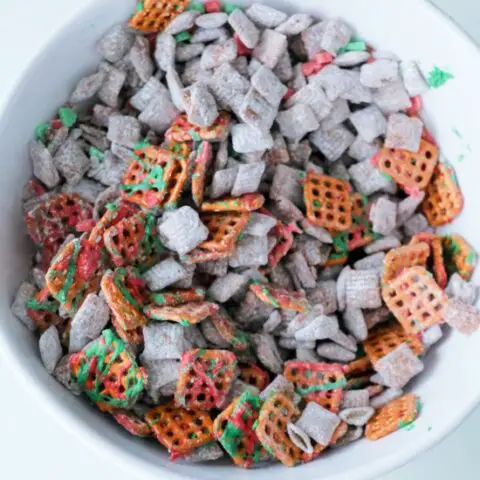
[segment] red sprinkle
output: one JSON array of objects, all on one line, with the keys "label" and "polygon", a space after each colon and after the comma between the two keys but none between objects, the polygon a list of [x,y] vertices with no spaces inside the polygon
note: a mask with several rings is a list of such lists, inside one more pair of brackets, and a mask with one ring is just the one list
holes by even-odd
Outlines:
[{"label": "red sprinkle", "polygon": [[372,157],[370,161],[373,166],[377,167],[378,164],[380,159],[381,153],[381,151],[379,151]]},{"label": "red sprinkle", "polygon": [[54,119],[51,123],[52,128],[56,129],[60,129],[62,126],[62,124],[60,120]]},{"label": "red sprinkle", "polygon": [[88,232],[89,232],[95,227],[96,223],[94,219],[86,219],[78,222],[75,226],[76,231],[81,233]]},{"label": "red sprinkle", "polygon": [[303,64],[302,68],[305,76],[310,76],[319,72],[327,65],[331,63],[333,59],[332,55],[327,52],[320,52],[313,57],[310,61]]},{"label": "red sprinkle", "polygon": [[217,13],[222,11],[222,7],[220,2],[213,0],[205,2],[204,6],[207,13]]},{"label": "red sprinkle", "polygon": [[412,116],[418,113],[423,107],[423,100],[421,96],[417,96],[412,98],[411,99],[412,106],[407,110],[407,115]]},{"label": "red sprinkle", "polygon": [[236,40],[237,46],[237,54],[240,56],[248,56],[252,54],[253,49],[248,48],[241,40],[237,33],[234,34],[234,39]]},{"label": "red sprinkle", "polygon": [[282,99],[283,102],[285,102],[295,94],[295,92],[292,88],[288,88],[288,89],[283,98]]}]

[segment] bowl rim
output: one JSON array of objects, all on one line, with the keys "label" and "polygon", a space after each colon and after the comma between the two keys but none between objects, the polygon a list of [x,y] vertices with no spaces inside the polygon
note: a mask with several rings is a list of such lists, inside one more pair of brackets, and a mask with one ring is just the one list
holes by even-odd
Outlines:
[{"label": "bowl rim", "polygon": [[[155,467],[156,473],[150,468],[136,455],[111,442],[96,429],[79,420],[75,414],[58,399],[52,399],[47,390],[41,383],[32,381],[32,375],[28,369],[18,364],[16,350],[4,335],[0,335],[0,356],[4,358],[9,369],[14,372],[25,390],[33,397],[37,399],[37,403],[67,431],[73,435],[87,447],[102,452],[108,460],[134,475],[157,480],[159,470],[173,480],[198,480],[199,477],[175,473],[159,463]],[[378,459],[365,466],[357,467],[331,475],[327,480],[368,480],[398,469],[419,455],[426,452],[439,443],[448,435],[458,428],[480,402],[480,389],[478,394],[472,397],[465,408],[454,416],[450,422],[435,430],[434,434],[421,441],[409,444],[400,453],[396,452]],[[0,134],[3,130],[13,109],[14,100],[18,93],[29,79],[29,74],[43,59],[44,52],[49,50],[73,25],[78,17],[86,15],[88,11],[94,8],[95,0],[91,0],[80,9],[51,35],[40,47],[28,65],[18,74],[18,78],[8,93],[9,97],[0,108]],[[476,58],[480,71],[480,48],[469,34],[463,30],[455,20],[429,0],[420,0],[417,7],[425,9],[426,13],[450,29],[462,42],[465,48],[470,49]],[[0,323],[0,332],[4,327]]]}]

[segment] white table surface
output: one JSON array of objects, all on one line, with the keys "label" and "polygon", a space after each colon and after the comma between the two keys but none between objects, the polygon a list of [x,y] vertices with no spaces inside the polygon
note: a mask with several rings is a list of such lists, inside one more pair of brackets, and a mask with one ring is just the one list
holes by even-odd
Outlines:
[{"label": "white table surface", "polygon": [[[87,477],[92,480],[129,480],[133,477],[102,458],[101,452],[94,452],[65,431],[35,403],[35,399],[27,395],[15,378],[15,373],[7,368],[0,358],[0,409],[2,418],[0,430],[0,478],[7,480],[21,480],[34,477],[38,480],[54,480],[66,478],[70,480],[83,480]],[[92,0],[26,0],[15,2],[0,1],[0,63],[1,67],[0,84],[0,106],[23,70],[40,47],[55,31],[56,26],[68,21],[82,5]],[[449,480],[456,478],[460,480],[477,480],[480,467],[480,453],[477,433],[480,427],[480,407],[458,429],[439,445],[402,468],[379,480],[418,480],[422,479]],[[476,0],[433,0],[446,11],[480,43],[480,2]]]}]

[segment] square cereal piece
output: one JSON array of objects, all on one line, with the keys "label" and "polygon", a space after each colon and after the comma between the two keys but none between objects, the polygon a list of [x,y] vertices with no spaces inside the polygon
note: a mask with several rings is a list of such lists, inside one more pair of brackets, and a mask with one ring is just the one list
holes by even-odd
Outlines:
[{"label": "square cereal piece", "polygon": [[281,83],[277,76],[268,68],[262,65],[251,77],[251,82],[252,86],[258,92],[272,105],[277,108],[280,104],[282,99],[287,91],[287,87]]},{"label": "square cereal piece", "polygon": [[246,287],[249,281],[248,277],[230,271],[228,274],[222,277],[217,277],[209,288],[208,295],[216,301],[221,303],[225,303],[232,297]]},{"label": "square cereal piece", "polygon": [[298,104],[308,105],[313,110],[319,121],[321,121],[328,117],[333,107],[332,103],[327,98],[322,88],[312,84],[308,84],[296,92],[286,103],[286,108]]},{"label": "square cereal piece", "polygon": [[423,95],[429,91],[429,87],[422,74],[417,63],[413,61],[403,61],[400,65],[402,77],[404,82],[405,87],[410,97],[414,97]]},{"label": "square cereal piece", "polygon": [[350,198],[350,185],[345,181],[312,172],[308,172],[304,188],[304,193],[308,220],[315,225],[329,229],[339,231],[346,231],[350,229],[352,224],[352,206]]},{"label": "square cereal piece", "polygon": [[126,55],[133,45],[135,40],[135,35],[127,30],[123,24],[118,24],[111,28],[100,40],[97,44],[97,50],[104,59],[111,63],[114,63],[120,60]]},{"label": "square cereal piece", "polygon": [[280,112],[277,116],[276,119],[281,132],[285,137],[294,142],[300,141],[305,135],[318,129],[320,125],[313,110],[307,105],[299,103],[294,105],[291,109]]},{"label": "square cereal piece", "polygon": [[266,237],[260,237],[245,235],[237,244],[235,249],[229,260],[230,266],[234,268],[240,267],[259,266],[266,265],[268,262],[268,241]]},{"label": "square cereal piece", "polygon": [[281,164],[276,167],[270,190],[270,197],[273,199],[279,199],[284,197],[290,200],[298,207],[302,207],[303,203],[303,187],[301,182],[304,178],[304,173],[300,170]]},{"label": "square cereal piece", "polygon": [[222,170],[217,170],[214,174],[210,188],[210,198],[215,199],[219,198],[223,196],[229,195],[234,185],[237,175],[238,167],[237,166],[229,168]]},{"label": "square cereal piece", "polygon": [[243,97],[249,89],[250,85],[249,81],[238,72],[232,65],[225,63],[218,67],[214,72],[210,82],[209,83],[209,88],[220,106],[227,106],[232,107],[234,104],[234,99],[238,96]]},{"label": "square cereal piece", "polygon": [[208,91],[206,87],[203,83],[198,82],[183,91],[183,99],[189,122],[203,128],[210,127],[214,123],[218,116],[218,112],[216,102],[213,96]]},{"label": "square cereal piece", "polygon": [[390,114],[409,109],[412,104],[409,96],[402,82],[400,80],[389,84],[381,88],[375,89],[373,91],[373,102],[386,114]]},{"label": "square cereal piece", "polygon": [[232,138],[232,142],[234,150],[239,153],[251,153],[269,149],[273,147],[273,138],[269,132],[262,131],[246,124],[237,124],[232,126],[231,132]]},{"label": "square cereal piece", "polygon": [[195,58],[199,57],[205,49],[205,45],[201,43],[195,43],[191,44],[180,44],[176,46],[175,54],[175,58],[176,62],[186,62]]},{"label": "square cereal piece", "polygon": [[170,68],[166,74],[166,81],[171,98],[173,103],[177,109],[181,112],[185,112],[185,107],[183,98],[183,94],[184,86],[177,71],[173,68]]},{"label": "square cereal piece", "polygon": [[415,376],[423,371],[424,367],[423,362],[417,358],[407,344],[403,343],[375,363],[375,369],[382,377],[384,384],[389,387],[401,389]]},{"label": "square cereal piece", "polygon": [[457,299],[469,305],[475,305],[478,295],[478,287],[472,283],[465,280],[461,277],[459,273],[455,272],[450,278],[446,290],[447,295],[451,298]]},{"label": "square cereal piece", "polygon": [[367,142],[372,142],[377,138],[387,132],[387,121],[378,107],[374,105],[368,107],[357,111],[350,116],[350,120],[361,138]]},{"label": "square cereal piece", "polygon": [[273,28],[277,27],[284,22],[288,18],[287,14],[281,11],[260,3],[254,3],[249,6],[245,12],[248,17],[256,24],[262,27],[269,28]]},{"label": "square cereal piece", "polygon": [[476,307],[468,304],[457,298],[452,298],[448,300],[447,307],[444,314],[444,318],[447,323],[461,333],[466,335],[470,335],[476,331],[477,331],[480,325],[480,312]]},{"label": "square cereal piece", "polygon": [[416,333],[420,333],[430,327],[443,322],[447,307],[447,298],[445,293],[440,288],[430,274],[422,267],[412,267],[406,269],[392,281],[383,286],[382,295],[385,302],[388,307],[407,332]]},{"label": "square cereal piece", "polygon": [[307,261],[310,266],[320,266],[324,264],[328,259],[330,255],[331,251],[331,245],[325,245],[320,241],[312,237],[304,237],[302,238],[296,238],[296,247],[305,257]]},{"label": "square cereal piece", "polygon": [[160,262],[150,269],[146,271],[143,275],[144,280],[146,281],[149,288],[153,291],[159,291],[183,278],[185,276],[186,272],[182,265],[178,263],[172,258],[169,258]]},{"label": "square cereal piece", "polygon": [[320,305],[322,309],[323,314],[327,315],[335,313],[337,310],[337,303],[336,284],[335,280],[327,280],[325,281],[321,281],[317,283],[316,287],[308,292],[307,297],[310,303],[315,306]]},{"label": "square cereal piece", "polygon": [[175,59],[175,55],[176,43],[175,39],[172,34],[166,33],[160,33],[156,38],[154,56],[155,61],[159,68],[165,72],[174,67]]},{"label": "square cereal piece", "polygon": [[237,174],[231,193],[234,196],[239,196],[248,193],[253,193],[258,191],[266,166],[267,165],[263,162],[244,165],[239,165]]},{"label": "square cereal piece", "polygon": [[29,144],[29,155],[32,162],[34,175],[48,188],[55,188],[60,182],[60,176],[54,163],[52,156],[47,148],[39,141],[32,140]]},{"label": "square cereal piece", "polygon": [[289,53],[287,49],[280,58],[273,72],[278,78],[281,82],[285,83],[291,80],[294,74],[293,70],[292,61]]},{"label": "square cereal piece", "polygon": [[254,128],[267,132],[270,130],[277,114],[278,106],[274,106],[270,103],[258,92],[252,87],[247,93],[239,106],[238,115],[244,122]]},{"label": "square cereal piece", "polygon": [[91,99],[95,96],[102,86],[106,78],[106,72],[100,71],[96,73],[82,78],[77,84],[70,97],[70,102],[75,104],[76,103],[80,103]]},{"label": "square cereal piece", "polygon": [[357,85],[357,77],[348,70],[343,69],[333,64],[329,64],[323,68],[320,72],[310,78],[310,82],[315,86],[323,88],[329,101],[332,102],[336,100],[344,94],[349,91]]},{"label": "square cereal piece", "polygon": [[322,50],[326,51],[332,55],[336,55],[338,50],[348,44],[353,33],[350,27],[340,19],[327,19],[322,22],[322,32],[320,40],[320,46]]},{"label": "square cereal piece", "polygon": [[256,236],[263,236],[267,235],[270,231],[276,224],[276,219],[268,215],[263,214],[256,212],[252,212],[249,217],[249,220],[247,225],[243,231],[244,234]]},{"label": "square cereal piece", "polygon": [[208,230],[201,221],[197,212],[187,205],[176,210],[164,214],[163,218],[159,220],[157,227],[160,238],[162,242],[167,248],[176,252],[180,255],[184,255],[192,250],[208,238]]},{"label": "square cereal piece", "polygon": [[98,97],[102,102],[108,106],[113,108],[117,108],[119,103],[119,98],[120,92],[125,84],[126,78],[126,73],[123,71],[112,67],[108,73],[106,79],[98,92]]},{"label": "square cereal piece", "polygon": [[292,277],[294,283],[299,284],[300,287],[305,289],[314,288],[316,284],[316,275],[313,274],[311,269],[302,253],[298,251],[289,255],[285,263],[285,267]]},{"label": "square cereal piece", "polygon": [[372,89],[364,86],[360,81],[360,72],[352,70],[348,70],[344,72],[349,78],[349,88],[343,91],[339,96],[341,98],[350,102],[353,104],[357,104],[372,103],[373,99]]},{"label": "square cereal piece", "polygon": [[90,159],[85,154],[79,144],[79,143],[74,140],[67,140],[59,149],[53,158],[53,161],[58,171],[65,179],[68,184],[74,185],[80,182],[80,181],[89,169],[91,164]]},{"label": "square cereal piece", "polygon": [[228,22],[241,41],[247,48],[252,49],[256,46],[260,38],[260,31],[241,9],[236,9],[228,16]]},{"label": "square cereal piece", "polygon": [[355,136],[342,125],[340,125],[326,132],[320,129],[310,134],[309,139],[320,151],[326,157],[328,161],[332,162],[339,159],[351,145],[355,139]]},{"label": "square cereal piece", "polygon": [[270,29],[265,29],[261,34],[260,39],[253,52],[253,57],[262,62],[267,67],[271,69],[275,68],[275,67],[287,48],[287,36]]},{"label": "square cereal piece", "polygon": [[306,407],[297,421],[295,425],[302,429],[305,433],[319,444],[324,446],[328,446],[336,429],[340,423],[340,418],[333,413],[314,402],[308,402]]},{"label": "square cereal piece", "polygon": [[423,201],[426,193],[422,191],[414,195],[410,195],[405,198],[398,203],[397,220],[397,227],[401,227],[405,222],[412,217],[417,209]]},{"label": "square cereal piece", "polygon": [[379,150],[379,146],[374,142],[370,143],[365,141],[359,134],[356,139],[350,147],[348,151],[348,155],[357,161],[361,161],[372,158]]},{"label": "square cereal piece", "polygon": [[170,126],[173,121],[177,118],[180,113],[171,100],[169,94],[163,93],[153,97],[148,104],[148,105],[141,113],[138,118],[139,121],[147,125],[156,133],[164,133]]},{"label": "square cereal piece", "polygon": [[403,228],[406,235],[410,237],[419,233],[426,232],[431,232],[432,230],[428,221],[426,217],[423,214],[419,213],[414,215],[404,223]]},{"label": "square cereal piece", "polygon": [[36,293],[35,287],[31,284],[27,282],[22,282],[17,291],[13,302],[11,306],[11,311],[13,315],[17,318],[31,331],[35,330],[35,325],[33,321],[28,314],[26,302],[34,297]]},{"label": "square cereal piece", "polygon": [[305,31],[309,27],[310,27],[314,20],[310,15],[303,13],[298,13],[292,15],[281,24],[277,26],[275,30],[278,32],[291,37],[291,36],[298,35]]},{"label": "square cereal piece", "polygon": [[350,67],[357,66],[363,64],[369,60],[371,56],[368,51],[348,51],[341,54],[334,59],[333,63],[340,67]]},{"label": "square cereal piece", "polygon": [[142,82],[147,82],[152,76],[154,72],[154,65],[150,53],[150,44],[147,38],[141,36],[137,36],[134,44],[129,53],[130,61],[136,73]]},{"label": "square cereal piece", "polygon": [[380,291],[380,282],[378,272],[375,270],[363,270],[359,271],[351,270],[346,279],[346,303],[349,308],[362,308],[374,309],[382,306],[382,299]]},{"label": "square cereal piece", "polygon": [[143,111],[147,107],[154,97],[167,94],[167,90],[165,86],[155,77],[151,77],[145,84],[142,88],[138,90],[136,94],[130,98],[130,103],[136,110]]},{"label": "square cereal piece", "polygon": [[321,52],[322,48],[321,44],[323,37],[325,29],[325,22],[319,22],[309,27],[302,32],[301,33],[302,46],[304,46],[305,52],[309,59],[312,59],[316,54]]},{"label": "square cereal piece", "polygon": [[273,336],[265,333],[251,334],[253,346],[257,357],[262,365],[266,367],[270,371],[277,374],[281,374],[283,370],[283,360],[279,351],[275,340]]},{"label": "square cereal piece", "polygon": [[370,207],[369,219],[372,224],[372,228],[373,232],[388,236],[396,227],[397,215],[397,204],[386,197],[381,197]]},{"label": "square cereal piece", "polygon": [[109,118],[107,137],[111,142],[126,146],[131,148],[139,142],[141,138],[141,126],[138,120],[131,116],[116,115]]},{"label": "square cereal piece", "polygon": [[369,63],[365,64],[361,67],[360,74],[360,80],[364,86],[371,88],[379,88],[384,87],[399,79],[399,66],[396,61],[387,59],[379,59]]},{"label": "square cereal piece", "polygon": [[377,169],[369,159],[368,159],[351,166],[348,170],[354,185],[357,190],[364,195],[369,196],[378,191],[387,189],[391,185],[393,184],[392,180]]},{"label": "square cereal piece", "polygon": [[333,102],[333,106],[332,110],[326,118],[322,122],[322,128],[325,132],[341,124],[347,120],[351,116],[351,112],[347,101],[343,99],[339,98]]},{"label": "square cereal piece", "polygon": [[234,38],[218,44],[211,44],[206,47],[202,53],[200,67],[205,70],[217,68],[219,66],[224,63],[228,63],[234,61],[237,57],[237,44]]},{"label": "square cereal piece", "polygon": [[185,327],[177,324],[164,322],[162,323],[152,321],[149,325],[143,328],[143,334],[145,346],[141,357],[142,361],[148,363],[163,360],[175,360],[180,359],[185,350],[185,344],[184,333]]},{"label": "square cereal piece", "polygon": [[389,116],[385,142],[385,146],[388,148],[397,148],[407,150],[413,152],[418,152],[419,149],[424,126],[422,121],[417,118],[411,118],[404,114],[393,114]]},{"label": "square cereal piece", "polygon": [[42,333],[39,339],[39,351],[42,362],[49,374],[53,374],[56,367],[62,357],[63,350],[60,341],[59,333],[57,329],[53,324],[49,328]]}]

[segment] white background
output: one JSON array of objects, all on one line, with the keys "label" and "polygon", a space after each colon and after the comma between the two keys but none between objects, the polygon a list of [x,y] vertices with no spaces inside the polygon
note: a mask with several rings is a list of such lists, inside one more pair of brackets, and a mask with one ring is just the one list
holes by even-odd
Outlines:
[{"label": "white background", "polygon": [[[0,478],[7,480],[20,480],[31,478],[38,480],[54,480],[66,478],[70,480],[98,480],[129,480],[133,477],[104,459],[101,452],[95,452],[67,433],[37,405],[34,398],[28,396],[17,382],[14,372],[9,370],[0,357],[0,410],[1,414],[0,431]],[[0,0],[0,105],[8,97],[8,93],[31,59],[59,26],[67,21],[84,5],[91,0],[21,0],[16,2]],[[480,466],[480,449],[477,432],[480,428],[480,408],[465,421],[454,434],[433,449],[402,468],[382,478],[381,480],[442,480],[447,479],[470,480],[477,479]],[[480,2],[476,0],[434,0],[480,43]],[[428,40],[428,25],[422,35]]]}]

